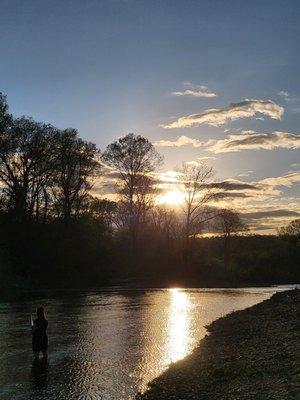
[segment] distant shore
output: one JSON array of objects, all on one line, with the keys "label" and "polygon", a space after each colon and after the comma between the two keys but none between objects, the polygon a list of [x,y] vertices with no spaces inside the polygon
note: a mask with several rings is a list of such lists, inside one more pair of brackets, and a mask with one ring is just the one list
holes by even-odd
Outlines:
[{"label": "distant shore", "polygon": [[191,355],[173,365],[159,377],[150,383],[148,391],[142,395],[137,395],[137,399],[142,400],[259,400],[300,400],[300,289],[274,294],[272,298],[245,310],[235,312],[214,322],[207,327],[210,334],[203,339]]}]

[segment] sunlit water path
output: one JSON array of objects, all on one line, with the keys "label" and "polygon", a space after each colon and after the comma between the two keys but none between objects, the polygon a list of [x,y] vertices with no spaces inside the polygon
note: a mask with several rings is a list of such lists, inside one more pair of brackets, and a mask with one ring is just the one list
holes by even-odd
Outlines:
[{"label": "sunlit water path", "polygon": [[[170,363],[178,360],[190,353],[199,341],[206,334],[205,325],[231,311],[246,308],[268,298],[277,290],[283,290],[287,287],[276,288],[253,288],[229,290],[213,289],[108,290],[87,292],[69,292],[39,295],[35,292],[13,301],[0,302],[0,400],[35,400],[40,399],[51,400],[85,400],[89,399],[122,400],[133,399],[136,392],[145,390],[147,383],[164,371]],[[50,343],[48,363],[33,364],[29,319],[30,315],[38,304],[46,305],[49,322],[49,337]]]}]

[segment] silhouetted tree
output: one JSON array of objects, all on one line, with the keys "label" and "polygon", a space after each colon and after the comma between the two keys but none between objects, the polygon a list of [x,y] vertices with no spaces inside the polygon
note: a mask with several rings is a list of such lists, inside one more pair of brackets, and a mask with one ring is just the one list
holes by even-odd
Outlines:
[{"label": "silhouetted tree", "polygon": [[[101,161],[99,151],[95,145],[79,138],[76,129],[61,130],[26,117],[14,118],[9,112],[5,96],[0,93],[0,269],[6,286],[8,271],[12,276],[12,283],[17,276],[22,284],[26,278],[29,282],[52,284],[70,282],[81,285],[113,284],[123,279],[155,279],[155,283],[229,284],[234,282],[263,283],[294,282],[299,280],[300,245],[300,220],[295,220],[278,231],[280,237],[258,235],[243,237],[238,234],[246,230],[235,210],[216,208],[215,203],[219,198],[225,202],[228,185],[214,182],[212,169],[203,164],[195,165],[185,163],[179,171],[177,186],[184,196],[183,212],[156,204],[155,199],[159,190],[165,190],[154,177],[153,172],[163,161],[148,139],[130,134],[109,145],[102,159],[111,167],[106,178],[119,179],[119,202],[93,197],[92,187],[98,177],[102,178]],[[210,238],[199,237],[204,230],[209,232],[211,227],[223,235]],[[97,179],[101,189],[111,189],[113,185],[103,179]],[[128,230],[132,246],[139,258],[133,258],[128,245]],[[184,254],[188,272],[182,269],[181,254]],[[58,219],[66,224],[57,224]],[[227,268],[231,263],[236,268]]]},{"label": "silhouetted tree", "polygon": [[142,230],[146,229],[149,222],[149,211],[153,208],[157,191],[155,187],[154,181],[149,175],[145,175],[141,177],[141,178],[136,189],[136,198],[134,204],[133,210],[134,220],[134,230],[136,239],[138,238]]},{"label": "silhouetted tree", "polygon": [[0,138],[0,180],[4,186],[3,191],[7,199],[7,207],[17,221],[24,221],[33,217],[34,214],[38,220],[41,210],[41,202],[45,194],[49,180],[54,170],[54,166],[55,154],[53,145],[56,137],[56,130],[50,125],[36,122],[29,118],[21,117],[23,118],[13,119],[9,127],[2,132]]},{"label": "silhouetted tree", "polygon": [[222,209],[218,214],[215,225],[216,230],[222,234],[224,238],[224,263],[226,267],[229,267],[231,259],[231,236],[243,232],[247,232],[247,227],[243,221],[240,218],[238,213],[230,209]]},{"label": "silhouetted tree", "polygon": [[88,215],[92,216],[95,219],[101,220],[107,227],[112,228],[115,224],[116,217],[117,211],[117,206],[118,208],[117,202],[106,199],[102,199],[90,196],[87,200],[88,204],[87,205],[87,209]]},{"label": "silhouetted tree", "polygon": [[6,98],[6,94],[5,96],[1,91],[0,94],[0,133],[1,135],[9,129],[11,125],[12,121],[12,116],[8,111],[8,106]]},{"label": "silhouetted tree", "polygon": [[139,222],[141,207],[145,207],[138,202],[145,200],[146,190],[150,191],[150,179],[148,175],[156,169],[162,163],[162,158],[155,149],[151,142],[142,136],[131,133],[114,142],[108,146],[102,157],[105,163],[112,167],[120,174],[122,185],[121,192],[123,199],[128,205],[127,218],[132,244],[134,246],[139,228]]},{"label": "silhouetted tree", "polygon": [[151,210],[150,219],[150,223],[153,230],[153,235],[158,236],[159,240],[163,240],[168,249],[171,250],[172,242],[177,239],[178,241],[182,236],[182,229],[180,221],[177,213],[173,210],[161,205],[157,205],[156,207]]},{"label": "silhouetted tree", "polygon": [[298,244],[300,240],[300,219],[296,219],[292,221],[287,225],[287,226],[279,228],[278,231],[279,236],[286,238],[290,241],[294,243],[294,244]]},{"label": "silhouetted tree", "polygon": [[53,187],[52,192],[55,199],[55,208],[58,215],[66,224],[73,218],[79,216],[87,196],[93,185],[92,181],[95,176],[100,173],[99,152],[95,144],[79,139],[76,129],[67,129],[60,132],[56,143],[57,163],[53,183]]},{"label": "silhouetted tree", "polygon": [[210,219],[214,217],[214,213],[207,208],[208,203],[216,197],[219,190],[216,186],[210,184],[214,173],[212,168],[203,163],[196,165],[192,165],[184,162],[178,170],[179,174],[179,185],[185,196],[184,199],[183,210],[185,217],[184,227],[185,247],[185,259],[188,264],[191,254],[192,249],[191,244],[191,238],[195,237],[198,231],[200,232],[202,225]]}]

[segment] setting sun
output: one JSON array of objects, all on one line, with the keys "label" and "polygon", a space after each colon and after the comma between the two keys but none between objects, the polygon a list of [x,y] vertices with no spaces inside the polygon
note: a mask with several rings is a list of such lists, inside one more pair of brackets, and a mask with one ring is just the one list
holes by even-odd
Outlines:
[{"label": "setting sun", "polygon": [[178,205],[182,204],[184,202],[185,196],[183,192],[178,189],[174,189],[169,191],[168,191],[164,194],[160,195],[157,199],[157,204],[161,204]]},{"label": "setting sun", "polygon": [[203,400],[296,400],[300,387],[299,315],[300,311],[300,43],[300,0],[199,0],[108,0],[72,1],[0,0],[0,192],[0,400],[18,399]]}]

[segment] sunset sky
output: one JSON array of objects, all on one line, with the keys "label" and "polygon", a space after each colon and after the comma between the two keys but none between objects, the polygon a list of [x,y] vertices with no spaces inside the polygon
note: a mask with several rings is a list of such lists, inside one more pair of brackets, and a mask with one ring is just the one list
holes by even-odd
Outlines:
[{"label": "sunset sky", "polygon": [[15,115],[28,115],[38,120],[49,122],[61,128],[76,127],[81,136],[94,142],[102,149],[115,139],[129,132],[140,134],[150,139],[164,156],[165,162],[160,173],[171,171],[182,162],[197,162],[202,159],[215,168],[217,181],[230,181],[230,206],[235,207],[246,216],[251,225],[260,233],[272,233],[276,227],[300,216],[300,23],[300,0],[241,1],[225,0],[190,1],[109,0],[65,1],[0,0],[0,91],[6,93],[11,112]]}]

